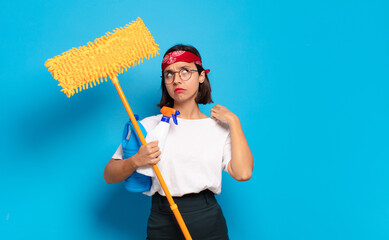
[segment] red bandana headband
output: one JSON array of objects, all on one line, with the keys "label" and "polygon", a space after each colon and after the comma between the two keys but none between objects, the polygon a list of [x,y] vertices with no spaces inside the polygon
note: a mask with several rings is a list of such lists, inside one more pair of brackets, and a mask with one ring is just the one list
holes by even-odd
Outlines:
[{"label": "red bandana headband", "polygon": [[[202,66],[202,63],[200,58],[194,54],[190,52],[186,51],[174,51],[169,53],[163,58],[162,65],[162,70],[163,72],[165,68],[171,64],[182,61],[183,62],[189,62],[187,63],[193,62],[198,65]],[[211,70],[207,69],[204,71],[208,74],[210,71]]]}]

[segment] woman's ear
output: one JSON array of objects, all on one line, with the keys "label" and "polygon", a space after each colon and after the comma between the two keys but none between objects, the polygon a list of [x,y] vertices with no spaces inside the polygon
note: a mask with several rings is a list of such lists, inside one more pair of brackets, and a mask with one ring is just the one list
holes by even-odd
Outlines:
[{"label": "woman's ear", "polygon": [[205,71],[203,70],[200,75],[199,78],[199,82],[202,83],[205,81]]}]

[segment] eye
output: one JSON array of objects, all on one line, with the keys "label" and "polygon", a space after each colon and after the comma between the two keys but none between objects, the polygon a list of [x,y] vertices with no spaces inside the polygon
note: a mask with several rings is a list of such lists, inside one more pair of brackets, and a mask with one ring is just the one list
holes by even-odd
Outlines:
[{"label": "eye", "polygon": [[189,72],[187,69],[184,68],[180,71],[185,74]]},{"label": "eye", "polygon": [[172,72],[168,71],[169,72],[165,72],[165,78],[173,77],[172,76]]}]

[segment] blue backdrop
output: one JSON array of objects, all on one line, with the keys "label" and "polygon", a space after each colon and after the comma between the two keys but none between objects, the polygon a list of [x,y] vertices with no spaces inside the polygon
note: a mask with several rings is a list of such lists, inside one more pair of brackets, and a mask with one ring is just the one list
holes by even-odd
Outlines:
[{"label": "blue backdrop", "polygon": [[[291,1],[271,0],[249,1],[110,1],[58,0],[46,1],[17,0],[3,2],[1,9],[1,86],[0,239],[145,239],[150,203],[149,197],[125,191],[122,184],[106,185],[102,176],[104,168],[119,145],[123,126],[128,118],[114,87],[109,81],[67,99],[43,64],[46,60],[72,48],[81,46],[115,28],[141,17],[160,46],[161,54],[176,43],[192,44],[200,50],[205,67],[211,69],[210,77],[214,104],[201,107],[206,115],[215,104],[224,105],[238,116],[254,156],[255,167],[252,179],[247,182],[237,182],[224,173],[222,193],[218,198],[227,220],[231,239],[298,240],[354,239],[389,239],[389,94],[389,22],[387,1]],[[158,56],[121,75],[119,79],[132,108],[141,118],[158,113],[157,104],[160,98],[160,65],[162,57]]]}]

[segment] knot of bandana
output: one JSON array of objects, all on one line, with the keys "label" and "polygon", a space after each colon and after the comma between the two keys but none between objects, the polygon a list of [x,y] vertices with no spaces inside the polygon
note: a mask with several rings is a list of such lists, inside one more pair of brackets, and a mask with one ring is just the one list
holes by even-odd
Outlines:
[{"label": "knot of bandana", "polygon": [[[186,51],[174,51],[169,53],[163,58],[162,63],[162,71],[168,66],[173,63],[182,61],[183,62],[189,62],[187,63],[193,62],[198,65],[202,66],[202,63],[200,58],[194,54],[190,52]],[[207,69],[204,71],[208,74],[210,71],[211,70]]]}]

